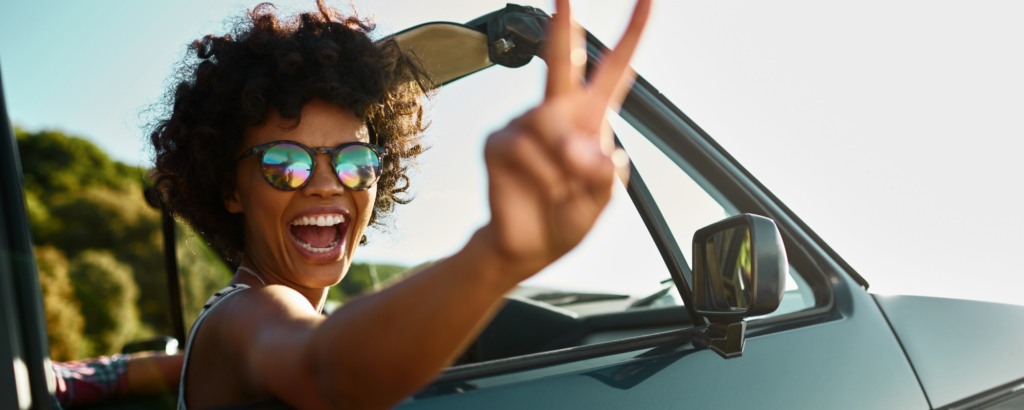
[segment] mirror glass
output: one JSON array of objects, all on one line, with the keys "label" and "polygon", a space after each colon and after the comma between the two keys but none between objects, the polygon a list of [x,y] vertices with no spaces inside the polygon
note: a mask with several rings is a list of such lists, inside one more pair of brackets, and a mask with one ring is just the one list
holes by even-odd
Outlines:
[{"label": "mirror glass", "polygon": [[709,237],[706,242],[707,279],[711,282],[712,296],[711,301],[714,306],[715,310],[742,312],[748,308],[751,299],[750,290],[753,284],[752,278],[753,270],[753,256],[751,252],[751,240],[748,227],[737,227],[724,230]]}]

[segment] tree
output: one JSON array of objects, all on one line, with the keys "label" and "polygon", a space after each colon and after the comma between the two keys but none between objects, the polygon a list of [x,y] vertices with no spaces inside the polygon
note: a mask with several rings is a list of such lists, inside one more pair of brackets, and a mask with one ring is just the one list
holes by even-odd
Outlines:
[{"label": "tree", "polygon": [[111,160],[103,151],[85,139],[70,137],[57,131],[43,131],[36,133],[28,133],[16,128],[16,137],[27,189],[49,197],[72,194],[87,186],[105,186],[117,189],[125,188],[126,183],[141,181],[144,174],[142,169]]},{"label": "tree", "polygon": [[40,281],[42,289],[50,348],[51,359],[58,361],[68,361],[82,357],[84,352],[83,335],[85,321],[80,310],[80,304],[75,294],[68,272],[68,262],[63,253],[53,246],[44,246],[36,249]]},{"label": "tree", "polygon": [[124,345],[135,338],[140,327],[139,312],[136,304],[139,292],[129,266],[116,260],[110,251],[90,249],[82,252],[71,262],[70,275],[85,321],[84,334],[90,339],[92,354],[110,354],[119,352]]},{"label": "tree", "polygon": [[[143,196],[145,170],[114,161],[89,141],[53,131],[31,133],[15,128],[25,181],[26,205],[37,248],[50,247],[72,261],[71,271],[75,271],[76,263],[119,277],[128,271],[136,297],[131,303],[142,323],[124,324],[135,331],[128,340],[155,334],[172,334],[164,261],[160,213],[148,205]],[[77,344],[86,347],[62,349],[61,358],[81,358],[81,355],[115,353],[123,342],[110,336],[114,325],[110,320],[130,320],[131,315],[121,316],[126,312],[104,310],[121,309],[122,304],[103,304],[83,299],[79,302],[53,297],[46,304],[47,313],[57,320],[78,309],[84,313],[84,339]],[[198,312],[207,297],[225,285],[230,275],[222,262],[196,236],[180,235],[178,241],[180,270],[186,302],[186,317]],[[61,332],[74,332],[65,322],[48,322],[52,337]],[[78,291],[88,294],[97,284],[85,283],[91,279],[79,278],[74,284],[87,287]],[[41,266],[41,275],[49,275],[55,270]],[[62,335],[59,344],[65,346],[72,342]],[[122,283],[126,295],[131,293],[128,283]],[[54,252],[46,251],[40,258],[54,256]]]},{"label": "tree", "polygon": [[377,282],[380,287],[385,287],[407,276],[432,264],[432,261],[415,266],[411,268],[397,265],[356,263],[351,264],[348,271],[342,281],[329,289],[328,300],[344,303],[361,295],[371,293],[380,289],[375,289],[374,280],[371,274],[371,269],[377,274]]},{"label": "tree", "polygon": [[166,335],[170,332],[168,311],[169,305],[163,261],[163,243],[159,213],[151,208],[143,199],[141,184],[129,183],[127,192],[113,189],[107,186],[89,186],[69,195],[59,202],[51,202],[49,222],[35,238],[38,244],[51,244],[63,250],[72,258],[87,249],[106,249],[119,261],[128,264],[140,289],[139,308],[146,326]]},{"label": "tree", "polygon": [[182,291],[183,317],[186,329],[190,329],[208,299],[217,291],[225,287],[232,276],[232,273],[213,250],[204,245],[200,237],[190,230],[179,225],[176,250],[179,267],[183,281]]}]

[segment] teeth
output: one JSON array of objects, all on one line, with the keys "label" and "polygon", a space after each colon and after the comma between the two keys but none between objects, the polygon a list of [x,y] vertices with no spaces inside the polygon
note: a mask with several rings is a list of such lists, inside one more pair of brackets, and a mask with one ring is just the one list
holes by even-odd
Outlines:
[{"label": "teeth", "polygon": [[[331,215],[321,215],[311,217],[307,216],[295,219],[291,224],[296,226],[311,225],[323,227],[326,226],[333,226],[341,224],[345,222],[345,215],[336,214]],[[313,253],[323,253],[328,252],[337,247],[340,242],[340,237],[336,239],[323,248],[316,247],[304,242],[297,237],[293,237],[301,247]]]},{"label": "teeth", "polygon": [[301,247],[315,253],[322,253],[327,252],[331,250],[336,247],[340,243],[340,239],[336,239],[330,243],[327,247],[321,248],[315,247],[306,243],[302,241],[297,238],[295,238]]},{"label": "teeth", "polygon": [[321,216],[296,218],[290,225],[302,226],[306,225],[325,226],[331,226],[341,224],[345,222],[345,219],[343,215],[319,215]]}]

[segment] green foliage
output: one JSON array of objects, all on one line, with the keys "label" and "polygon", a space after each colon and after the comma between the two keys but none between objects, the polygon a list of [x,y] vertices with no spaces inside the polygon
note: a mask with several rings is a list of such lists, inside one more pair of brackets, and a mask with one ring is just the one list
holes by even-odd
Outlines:
[{"label": "green foliage", "polygon": [[374,265],[368,264],[352,263],[346,275],[341,282],[329,289],[328,295],[328,299],[342,302],[346,302],[360,295],[374,290],[374,284],[373,279],[370,273],[372,268],[376,270],[377,277],[382,285],[385,280],[400,275],[408,268],[402,266],[390,265]]},{"label": "green foliage", "polygon": [[58,361],[67,361],[82,357],[85,352],[83,341],[84,319],[68,273],[68,262],[63,253],[59,250],[52,246],[44,246],[36,249],[38,263],[40,283],[42,288],[51,354],[51,359]]},{"label": "green foliage", "polygon": [[[344,303],[361,295],[371,293],[397,281],[432,264],[434,262],[427,262],[411,268],[403,266],[386,264],[375,264],[353,263],[342,281],[328,290],[328,300]],[[376,290],[372,273],[376,273],[378,286]]]},{"label": "green foliage", "polygon": [[62,202],[51,202],[49,223],[33,229],[36,234],[36,243],[51,244],[66,251],[70,257],[90,248],[109,249],[118,260],[127,263],[132,269],[133,275],[141,290],[143,320],[166,334],[170,332],[167,311],[169,305],[163,266],[163,243],[159,213],[148,206],[141,193],[141,184],[129,182],[127,191],[114,190],[106,186],[90,186],[64,198]]},{"label": "green foliage", "polygon": [[87,318],[84,331],[92,345],[92,353],[102,354],[119,351],[127,343],[134,339],[140,327],[139,313],[136,303],[138,298],[139,290],[132,276],[132,271],[129,266],[118,261],[111,252],[104,250],[85,250],[70,262],[70,276],[75,290],[75,294],[80,302],[83,316]]},{"label": "green foliage", "polygon": [[43,203],[35,193],[26,190],[25,193],[26,208],[29,218],[30,226],[37,227],[47,227],[49,223],[50,213],[45,203]]},{"label": "green foliage", "polygon": [[81,138],[71,137],[55,131],[46,131],[30,134],[18,129],[16,135],[27,190],[48,196],[71,195],[88,186],[105,186],[113,188],[128,188],[123,185],[131,181],[140,182],[144,173],[138,168],[110,160],[108,156],[93,144]]},{"label": "green foliage", "polygon": [[216,292],[226,286],[233,274],[214,251],[204,244],[198,236],[179,225],[176,250],[179,267],[183,281],[182,286],[182,300],[184,315],[185,329],[190,329],[207,300]]},{"label": "green foliage", "polygon": [[[113,319],[135,321],[123,324],[126,329],[134,329],[135,334],[128,336],[129,340],[155,334],[171,334],[167,285],[163,262],[163,246],[160,213],[150,207],[143,196],[144,170],[114,161],[89,141],[52,131],[29,133],[15,128],[25,183],[26,206],[37,247],[51,246],[74,261],[87,262],[80,257],[91,250],[106,252],[104,257],[89,256],[89,264],[105,258],[105,267],[115,271],[117,275],[127,272],[136,291],[132,305],[136,315],[105,311],[120,308],[117,304],[90,304],[81,299],[86,331],[84,344],[95,348],[78,349],[79,354],[109,354],[117,352],[120,336],[114,337],[108,321]],[[230,276],[222,264],[201,241],[188,240],[189,254],[179,253],[180,269],[187,307],[205,302],[205,298],[224,285]],[[78,309],[77,301],[52,298],[45,301],[47,313]],[[178,237],[179,250],[186,247],[184,237]],[[58,354],[75,356],[73,347]],[[63,327],[67,325],[48,322],[50,328]],[[51,335],[65,331],[53,329]],[[58,350],[51,349],[55,358]]]}]

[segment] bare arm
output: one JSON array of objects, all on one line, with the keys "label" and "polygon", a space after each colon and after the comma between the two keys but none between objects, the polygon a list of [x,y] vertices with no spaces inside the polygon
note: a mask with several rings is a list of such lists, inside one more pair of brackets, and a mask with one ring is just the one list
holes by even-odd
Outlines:
[{"label": "bare arm", "polygon": [[349,303],[329,318],[319,318],[297,292],[281,286],[267,286],[228,304],[230,318],[244,318],[218,328],[227,352],[235,352],[254,389],[268,392],[297,408],[387,408],[426,385],[467,346],[494,313],[508,290],[573,249],[587,234],[610,199],[615,176],[614,156],[602,142],[601,129],[607,107],[617,108],[633,77],[628,65],[650,10],[650,0],[640,0],[625,34],[615,50],[607,54],[587,86],[582,83],[583,67],[579,58],[583,38],[570,19],[568,0],[557,0],[559,12],[550,25],[545,58],[549,67],[545,102],[489,137],[485,150],[492,220],[477,232],[462,251],[385,290]]},{"label": "bare arm", "polygon": [[132,355],[127,367],[126,376],[129,394],[136,394],[147,395],[170,391],[174,391],[179,385],[183,359],[183,355],[159,355],[148,353],[138,353]]},{"label": "bare arm", "polygon": [[325,319],[315,314],[303,296],[283,286],[273,286],[252,291],[225,305],[225,317],[244,318],[218,327],[221,339],[240,353],[238,367],[247,369],[251,383],[299,409],[354,408],[386,408],[414,393],[428,383],[461,352],[500,305],[503,295],[518,282],[501,269],[502,261],[483,246],[482,232],[478,232],[465,249],[419,273],[375,294],[357,299]]}]

